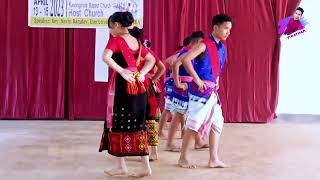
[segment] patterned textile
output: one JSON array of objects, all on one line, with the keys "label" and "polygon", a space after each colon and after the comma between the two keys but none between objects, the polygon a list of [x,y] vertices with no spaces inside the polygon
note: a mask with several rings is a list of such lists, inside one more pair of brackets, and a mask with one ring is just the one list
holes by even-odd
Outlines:
[{"label": "patterned textile", "polygon": [[158,123],[154,120],[147,120],[146,123],[147,130],[148,144],[151,146],[158,146],[159,142],[158,129]]},{"label": "patterned textile", "polygon": [[109,154],[120,157],[123,156],[135,156],[140,155],[138,156],[148,155],[147,132],[143,131],[138,131],[140,132],[122,133],[115,132],[111,132],[107,135],[109,135],[110,146],[109,151],[108,149]]},{"label": "patterned textile", "polygon": [[219,135],[221,134],[223,127],[224,119],[222,113],[221,106],[217,103],[219,102],[218,97],[214,89],[214,83],[208,84],[208,89],[202,93],[198,91],[196,83],[190,83],[190,93],[189,108],[188,112],[189,116],[186,122],[186,128],[188,128],[198,132],[201,138],[204,139],[208,136],[210,129],[214,130],[215,133]]},{"label": "patterned textile", "polygon": [[172,98],[172,94],[174,86],[174,82],[173,78],[168,78],[165,82],[165,109],[169,111],[171,111],[173,107]]},{"label": "patterned textile", "polygon": [[146,115],[146,119],[150,119],[157,120],[157,122],[160,118],[158,111],[159,111],[159,103],[157,98],[159,95],[159,94],[154,92],[153,87],[152,89],[153,84],[151,79],[146,79],[144,82],[145,86],[147,89],[147,104]]},{"label": "patterned textile", "polygon": [[[176,113],[177,112],[181,114],[185,114],[186,113],[188,109],[188,105],[189,99],[188,90],[185,90],[185,91],[174,86],[172,93],[172,106],[171,111],[172,113]],[[188,84],[192,81],[192,77],[188,76],[181,76],[179,77],[182,83],[187,83],[188,87],[190,85]]]},{"label": "patterned textile", "polygon": [[186,91],[181,90],[183,89],[178,89],[175,85],[173,90],[172,97],[172,102],[173,106],[171,110],[172,114],[173,113],[177,112],[181,114],[185,114],[187,112],[188,108],[189,97],[187,89]]}]

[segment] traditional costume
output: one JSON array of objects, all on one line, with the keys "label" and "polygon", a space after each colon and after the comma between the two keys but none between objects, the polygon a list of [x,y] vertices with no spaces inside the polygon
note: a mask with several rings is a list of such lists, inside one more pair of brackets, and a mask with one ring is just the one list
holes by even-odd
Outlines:
[{"label": "traditional costume", "polygon": [[[180,89],[175,86],[173,87],[172,96],[172,103],[173,105],[171,111],[173,113],[177,112],[181,114],[185,114],[186,113],[188,109],[188,105],[189,99],[188,90],[186,90]],[[181,82],[182,83],[187,83],[187,86],[192,80],[192,78],[188,73],[183,66],[180,66],[179,69],[179,79]],[[179,57],[188,52],[190,49],[191,48],[187,47],[181,51],[178,57]]]},{"label": "traditional costume", "polygon": [[[109,79],[107,91],[107,104],[105,124],[99,151],[108,150],[109,154],[120,157],[127,156],[143,156],[148,155],[148,148],[145,116],[147,99],[146,90],[144,84],[136,80],[136,82],[132,83],[127,82],[122,76],[109,67]],[[113,51],[112,59],[120,66],[133,72],[136,79],[139,75],[138,66],[140,63],[140,58],[146,56],[149,52],[140,44],[139,50],[132,50],[128,45],[123,37],[113,37],[111,35],[106,48]]]},{"label": "traditional costume", "polygon": [[194,62],[194,68],[201,80],[202,80],[206,83],[207,89],[202,92],[198,91],[198,87],[193,81],[189,85],[189,100],[188,117],[186,123],[186,128],[188,128],[198,132],[202,140],[208,136],[211,128],[216,134],[220,135],[222,131],[223,127],[224,121],[216,87],[215,83],[220,74],[223,67],[226,61],[226,51],[224,46],[221,42],[219,43],[216,42],[212,35],[208,39],[204,39],[203,42],[206,46],[203,59],[197,57]]},{"label": "traditional costume", "polygon": [[[155,74],[157,70],[157,66],[154,66],[152,70],[148,73],[146,74],[144,84],[146,88],[147,96],[147,104],[146,119],[146,123],[148,138],[148,144],[151,146],[158,146],[159,142],[158,129],[158,123],[160,116],[159,102],[158,99],[161,91],[160,90],[160,83],[157,81],[153,82],[151,79]],[[151,50],[149,48],[149,52],[155,57],[156,61],[155,63],[159,62],[160,60],[158,56]],[[144,62],[145,61],[142,61],[140,66],[139,69],[143,68]]]},{"label": "traditional costume", "polygon": [[[165,92],[165,104],[164,109],[169,111],[171,112],[173,108],[172,98],[172,94],[174,86],[174,81],[172,73],[172,69],[171,71],[170,67],[165,68],[167,69],[166,74],[164,86]],[[178,50],[178,51],[173,54],[177,54],[181,52],[183,50]]]}]

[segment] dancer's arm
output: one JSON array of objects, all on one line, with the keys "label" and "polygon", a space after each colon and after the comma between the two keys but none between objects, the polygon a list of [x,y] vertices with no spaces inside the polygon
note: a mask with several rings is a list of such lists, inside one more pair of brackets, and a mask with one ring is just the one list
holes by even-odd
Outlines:
[{"label": "dancer's arm", "polygon": [[[179,67],[180,67],[182,63],[181,62],[180,58],[179,56],[178,60],[176,60],[173,64],[172,71],[173,69],[173,76],[174,82],[177,87],[182,89],[185,90],[187,89],[187,84],[185,83],[181,83],[179,76]],[[180,56],[182,57],[185,55]]]},{"label": "dancer's arm", "polygon": [[128,70],[123,68],[120,66],[112,59],[113,51],[109,49],[105,49],[103,55],[103,60],[107,65],[118,73],[126,80],[130,82],[135,82],[135,79],[132,72]]},{"label": "dancer's arm", "polygon": [[103,61],[111,68],[120,74],[124,69],[120,66],[112,59],[113,51],[109,49],[105,49],[103,55]]},{"label": "dancer's arm", "polygon": [[145,63],[143,67],[140,71],[140,73],[145,75],[146,74],[152,69],[155,64],[155,57],[150,53],[149,53],[143,58],[145,59]]},{"label": "dancer's arm", "polygon": [[206,47],[204,43],[199,43],[201,44],[197,45],[188,52],[181,60],[182,63],[188,73],[193,77],[193,81],[198,85],[200,91],[201,90],[204,88],[205,88],[204,83],[199,77],[195,70],[194,69],[191,61],[197,57],[199,55],[204,52],[205,52]]},{"label": "dancer's arm", "polygon": [[164,74],[165,70],[165,66],[161,61],[157,61],[155,65],[156,65],[157,69],[157,70],[153,77],[152,76],[152,81],[156,81],[157,80]]},{"label": "dancer's arm", "polygon": [[172,67],[174,62],[177,58],[179,54],[178,53],[173,55],[172,55],[165,60],[165,63],[169,65],[171,67]]},{"label": "dancer's arm", "polygon": [[155,63],[155,57],[150,53],[149,53],[143,58],[145,59],[145,63],[143,67],[140,71],[140,76],[138,78],[139,81],[143,82],[146,74],[154,67]]}]

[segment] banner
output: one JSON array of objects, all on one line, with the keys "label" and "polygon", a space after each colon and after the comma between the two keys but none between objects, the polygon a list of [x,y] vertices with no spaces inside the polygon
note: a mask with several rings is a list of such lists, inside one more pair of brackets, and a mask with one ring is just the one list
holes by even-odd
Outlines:
[{"label": "banner", "polygon": [[113,13],[117,11],[130,11],[136,19],[134,25],[141,27],[142,26],[143,8],[143,0],[28,0],[28,25],[31,27],[42,27],[65,28],[103,28],[107,27],[107,18]]},{"label": "banner", "polygon": [[109,39],[109,30],[107,27],[107,20],[109,16],[118,11],[128,11],[133,14],[135,21],[133,25],[142,28],[143,26],[143,0],[28,0],[28,24],[30,27],[57,28],[96,28],[95,60],[94,75],[94,81],[101,82],[107,82],[108,78],[108,66],[103,62],[102,55],[105,47]]}]

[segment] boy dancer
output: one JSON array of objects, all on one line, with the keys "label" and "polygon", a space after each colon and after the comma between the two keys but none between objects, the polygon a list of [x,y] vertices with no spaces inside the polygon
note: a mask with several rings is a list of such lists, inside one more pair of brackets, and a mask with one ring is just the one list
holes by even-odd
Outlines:
[{"label": "boy dancer", "polygon": [[[188,109],[189,116],[186,122],[186,131],[183,139],[181,153],[178,163],[179,166],[183,168],[196,168],[196,166],[189,163],[187,156],[190,142],[198,133],[202,139],[209,135],[209,151],[210,159],[209,157],[208,167],[213,168],[224,168],[228,166],[221,161],[218,156],[218,151],[219,141],[223,126],[223,118],[221,108],[219,102],[215,84],[226,61],[226,53],[225,48],[221,41],[228,39],[232,25],[232,21],[230,17],[224,14],[220,14],[213,17],[212,24],[213,30],[210,38],[206,39],[201,43],[192,49],[183,57],[181,61],[186,70],[193,78],[193,82],[191,82],[188,89],[189,93],[189,111]],[[194,65],[190,62],[195,59]]]},{"label": "boy dancer", "polygon": [[[189,46],[185,48],[180,52],[179,57],[174,63],[173,73],[173,77],[175,85],[173,89],[172,96],[172,101],[173,105],[171,110],[174,115],[174,117],[171,123],[171,126],[168,133],[167,150],[175,152],[180,152],[180,148],[173,148],[173,139],[179,122],[185,123],[185,118],[187,114],[189,100],[188,91],[187,92],[188,85],[192,80],[192,78],[182,65],[182,67],[175,66],[177,64],[182,64],[177,62],[192,48],[199,44],[204,38],[204,33],[200,31],[196,31],[191,34],[191,42]],[[195,147],[197,149],[204,148],[208,148],[207,144],[203,145],[200,140],[199,136],[196,136],[196,140]]]},{"label": "boy dancer", "polygon": [[[159,137],[162,138],[164,137],[163,128],[168,119],[171,117],[172,103],[172,93],[174,85],[174,81],[172,77],[172,66],[174,62],[178,57],[179,53],[183,50],[181,49],[177,51],[174,54],[167,58],[165,62],[168,67],[167,70],[166,74],[165,87],[165,106],[163,112],[162,112],[159,124]],[[186,38],[185,38],[183,43],[185,48],[190,43],[191,39],[192,38],[188,37]],[[169,147],[172,148],[176,148],[174,147]]]}]

